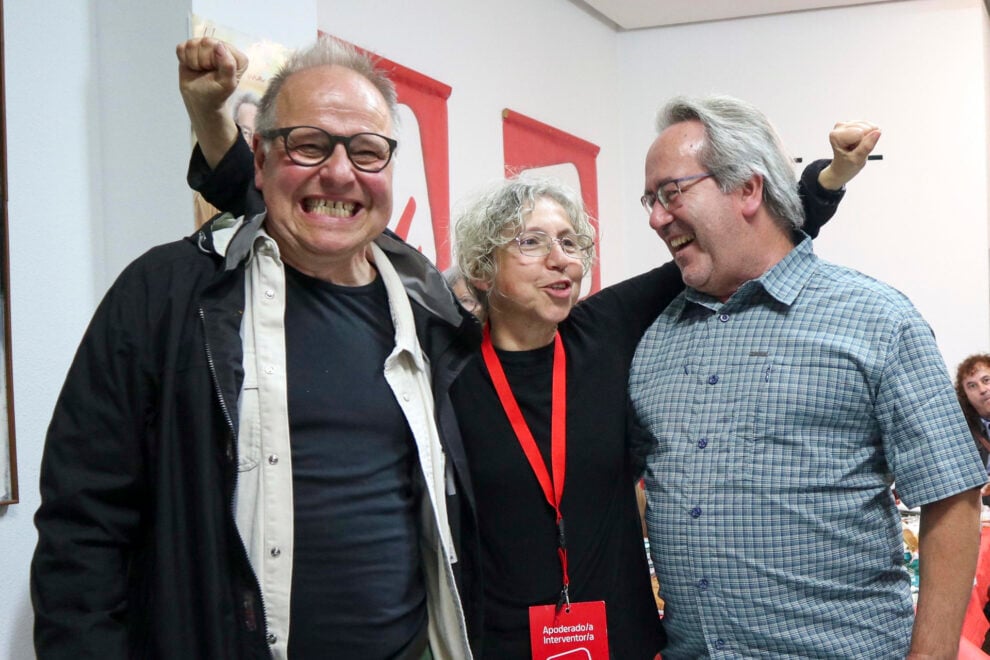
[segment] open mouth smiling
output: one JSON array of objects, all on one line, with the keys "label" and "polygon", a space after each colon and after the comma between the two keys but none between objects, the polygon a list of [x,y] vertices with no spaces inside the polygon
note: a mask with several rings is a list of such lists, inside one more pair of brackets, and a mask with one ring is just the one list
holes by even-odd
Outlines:
[{"label": "open mouth smiling", "polygon": [[551,283],[543,287],[553,298],[569,298],[574,288],[574,283],[568,280],[560,280]]},{"label": "open mouth smiling", "polygon": [[352,202],[337,201],[325,199],[308,198],[303,201],[303,207],[306,212],[332,217],[341,218],[348,218],[354,216],[357,209],[358,205]]}]

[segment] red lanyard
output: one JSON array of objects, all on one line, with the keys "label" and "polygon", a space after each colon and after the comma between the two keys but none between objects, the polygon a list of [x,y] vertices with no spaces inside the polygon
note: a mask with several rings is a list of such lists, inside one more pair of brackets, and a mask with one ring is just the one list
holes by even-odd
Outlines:
[{"label": "red lanyard", "polygon": [[483,331],[482,354],[500,401],[526,457],[543,491],[546,500],[555,512],[558,535],[558,555],[562,565],[563,585],[558,609],[565,604],[570,605],[568,592],[569,584],[566,541],[564,522],[560,507],[565,481],[566,431],[566,361],[564,348],[559,332],[555,332],[552,388],[551,449],[552,480],[531,432],[512,392],[491,340],[489,324],[486,324]]}]

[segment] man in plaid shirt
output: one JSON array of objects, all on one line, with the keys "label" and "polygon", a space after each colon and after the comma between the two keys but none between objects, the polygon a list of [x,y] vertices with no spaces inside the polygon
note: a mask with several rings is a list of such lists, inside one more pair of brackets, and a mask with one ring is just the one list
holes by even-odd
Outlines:
[{"label": "man in plaid shirt", "polygon": [[[791,165],[767,119],[751,105],[726,97],[674,99],[658,115],[658,136],[647,155],[644,203],[651,209],[650,222],[677,262],[687,287],[645,334],[633,362],[629,388],[639,417],[658,442],[647,468],[649,542],[665,602],[666,660],[701,657],[850,658],[954,657],[972,584],[979,543],[979,487],[987,480],[930,329],[903,294],[858,272],[820,261],[800,228],[803,219]],[[900,520],[890,489],[895,478],[899,495],[908,506],[921,506],[921,584],[916,617],[904,567]]]}]

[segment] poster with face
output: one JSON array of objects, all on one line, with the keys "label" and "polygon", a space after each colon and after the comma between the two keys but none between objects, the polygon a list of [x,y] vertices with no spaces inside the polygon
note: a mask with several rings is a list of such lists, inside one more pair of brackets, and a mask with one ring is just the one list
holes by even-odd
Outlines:
[{"label": "poster with face", "polygon": [[[597,157],[600,151],[599,146],[562,130],[507,108],[502,111],[504,162],[506,176],[528,172],[557,179],[580,193],[592,225],[599,232],[598,210]],[[600,260],[596,258],[582,284],[582,296],[593,294],[601,288]],[[600,242],[600,234],[595,238]]]}]

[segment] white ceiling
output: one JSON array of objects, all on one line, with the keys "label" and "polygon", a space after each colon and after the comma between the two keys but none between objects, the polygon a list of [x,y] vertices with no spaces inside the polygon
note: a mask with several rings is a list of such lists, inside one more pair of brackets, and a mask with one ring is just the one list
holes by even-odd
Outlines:
[{"label": "white ceiling", "polygon": [[754,16],[824,8],[877,3],[890,0],[667,0],[571,0],[575,5],[582,7],[619,30],[626,30]]}]

